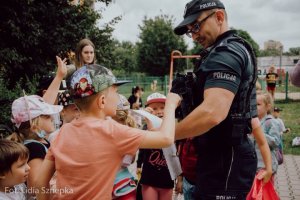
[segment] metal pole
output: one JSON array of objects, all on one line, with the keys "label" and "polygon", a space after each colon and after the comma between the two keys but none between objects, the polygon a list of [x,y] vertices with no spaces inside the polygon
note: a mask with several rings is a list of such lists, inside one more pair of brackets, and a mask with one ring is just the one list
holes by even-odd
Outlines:
[{"label": "metal pole", "polygon": [[171,54],[171,61],[170,66],[169,85],[168,91],[170,91],[173,78],[173,63],[174,55],[177,54],[180,56],[182,56],[182,53],[181,52],[177,50],[173,50]]},{"label": "metal pole", "polygon": [[279,84],[281,87],[282,81],[282,56],[283,46],[280,46],[280,57],[279,66],[280,70],[278,71],[280,71],[279,78]]},{"label": "metal pole", "polygon": [[[170,68],[169,83],[169,87],[168,91],[170,91],[172,85],[173,75],[173,61],[174,59],[183,58],[200,58],[200,55],[193,55],[185,56],[181,54],[183,53],[179,52],[181,51],[175,50],[173,52],[172,50],[171,57]],[[174,54],[179,54],[177,55]]]}]

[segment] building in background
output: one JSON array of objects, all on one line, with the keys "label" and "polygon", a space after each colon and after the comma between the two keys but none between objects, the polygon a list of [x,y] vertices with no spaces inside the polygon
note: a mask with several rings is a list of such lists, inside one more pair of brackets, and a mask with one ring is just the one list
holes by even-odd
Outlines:
[{"label": "building in background", "polygon": [[[268,68],[271,66],[275,66],[276,70],[276,74],[277,73],[280,75],[284,75],[285,73],[286,72],[293,68],[300,58],[300,56],[281,56],[281,59],[280,56],[269,56],[267,57],[258,57],[257,60],[258,71],[258,75],[263,76],[268,72]],[[281,67],[280,65],[281,62]]]},{"label": "building in background", "polygon": [[279,50],[283,50],[283,46],[281,42],[279,41],[269,40],[265,42],[264,43],[264,50],[268,50],[272,49]]}]

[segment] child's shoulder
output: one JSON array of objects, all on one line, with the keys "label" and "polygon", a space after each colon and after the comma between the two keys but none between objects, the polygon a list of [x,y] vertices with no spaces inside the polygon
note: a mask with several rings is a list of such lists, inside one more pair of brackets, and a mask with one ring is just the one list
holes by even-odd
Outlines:
[{"label": "child's shoulder", "polygon": [[113,129],[117,127],[118,129],[127,128],[125,127],[130,128],[117,122],[110,117],[105,118],[107,119],[98,119],[92,118],[94,119],[89,118],[81,120],[77,120],[74,122],[69,123],[64,125],[61,129],[61,131],[68,132],[69,132],[69,129],[81,129],[79,128],[88,129],[98,129],[109,130]]}]

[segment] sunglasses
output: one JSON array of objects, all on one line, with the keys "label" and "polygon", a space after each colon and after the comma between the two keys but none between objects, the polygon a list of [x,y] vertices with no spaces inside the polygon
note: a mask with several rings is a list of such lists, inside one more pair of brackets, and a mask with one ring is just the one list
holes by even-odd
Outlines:
[{"label": "sunglasses", "polygon": [[216,13],[217,12],[213,12],[207,16],[203,19],[195,23],[192,28],[187,31],[186,34],[188,37],[192,38],[192,34],[195,34],[199,32],[200,30],[201,25],[210,17]]}]

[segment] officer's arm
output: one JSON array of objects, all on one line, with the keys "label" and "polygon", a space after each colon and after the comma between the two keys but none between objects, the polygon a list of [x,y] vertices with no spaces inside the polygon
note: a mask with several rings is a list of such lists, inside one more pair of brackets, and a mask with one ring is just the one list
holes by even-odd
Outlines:
[{"label": "officer's arm", "polygon": [[190,137],[202,135],[203,134],[224,120],[227,116],[233,100],[234,98],[234,93],[228,90],[221,88],[209,88],[204,91],[204,101],[176,126],[176,140]]}]

